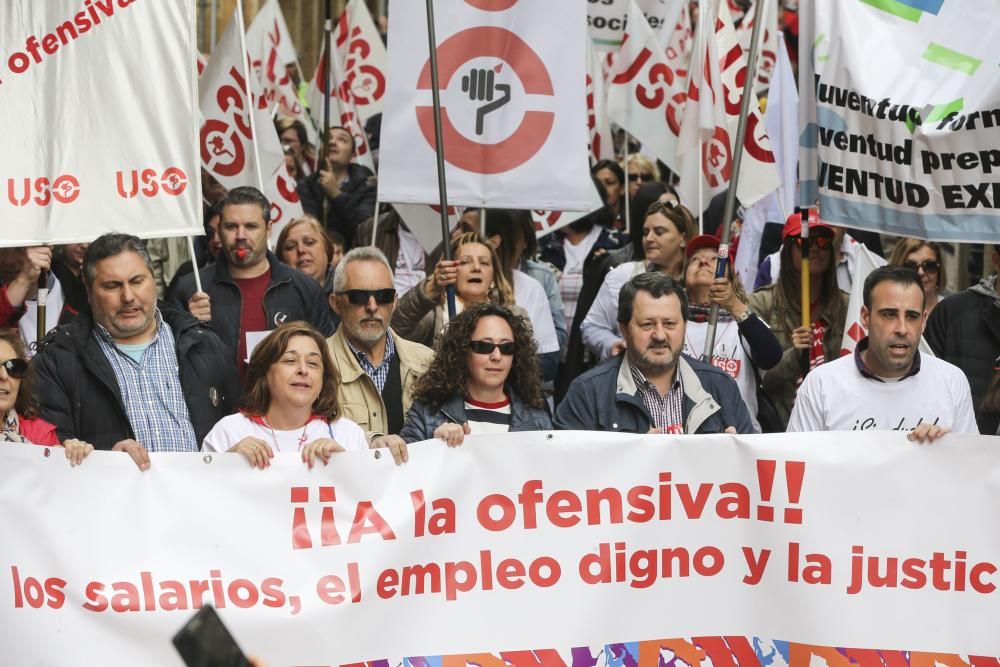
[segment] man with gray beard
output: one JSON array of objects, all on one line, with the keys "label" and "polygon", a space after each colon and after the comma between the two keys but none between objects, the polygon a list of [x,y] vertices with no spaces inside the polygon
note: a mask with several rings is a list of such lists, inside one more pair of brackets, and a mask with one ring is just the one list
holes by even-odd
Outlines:
[{"label": "man with gray beard", "polygon": [[402,339],[388,328],[398,301],[389,264],[383,253],[373,246],[354,248],[345,255],[335,270],[330,306],[341,319],[341,325],[327,343],[340,376],[339,396],[345,416],[365,429],[371,448],[389,447],[397,463],[405,462],[407,455],[404,441],[398,436],[411,403],[413,385],[426,370],[433,355],[433,351],[423,345]]},{"label": "man with gray beard", "polygon": [[565,430],[590,430],[670,434],[721,433],[753,433],[752,423],[735,381],[725,372],[714,366],[683,355],[688,308],[687,296],[683,288],[664,272],[647,272],[634,277],[622,288],[619,297],[618,322],[626,346],[625,353],[610,359],[574,380],[555,412],[555,426]]}]

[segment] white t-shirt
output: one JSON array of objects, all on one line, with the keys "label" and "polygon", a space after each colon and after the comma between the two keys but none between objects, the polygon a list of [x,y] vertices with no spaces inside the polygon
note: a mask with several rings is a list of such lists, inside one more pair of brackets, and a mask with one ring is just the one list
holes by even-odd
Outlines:
[{"label": "white t-shirt", "polygon": [[587,236],[583,238],[579,244],[574,245],[566,238],[563,243],[563,247],[565,258],[565,264],[560,279],[560,288],[566,320],[568,325],[572,324],[579,296],[583,283],[583,268],[586,260],[603,229],[600,225],[595,225]]},{"label": "white t-shirt", "polygon": [[617,321],[619,293],[622,287],[634,276],[646,271],[645,261],[632,261],[617,266],[607,274],[593,303],[581,325],[581,334],[585,346],[602,360],[609,358],[611,347],[622,338]]},{"label": "white t-shirt", "polygon": [[204,439],[201,451],[212,452],[225,452],[246,437],[256,437],[269,445],[277,452],[298,452],[306,445],[320,438],[330,438],[342,446],[347,451],[366,450],[368,446],[363,430],[354,422],[343,417],[329,423],[320,418],[314,418],[303,428],[291,430],[273,430],[262,420],[237,413],[226,417],[219,421]]},{"label": "white t-shirt", "polygon": [[[740,338],[737,321],[733,320],[724,322],[720,320],[717,325],[712,364],[726,372],[736,381],[756,432],[761,430],[757,417],[757,407],[756,379],[751,364],[750,356],[744,347]],[[686,325],[683,353],[700,360],[704,352],[705,342],[709,323],[688,321]]]},{"label": "white t-shirt", "polygon": [[952,433],[978,434],[969,382],[961,370],[949,363],[929,355],[920,355],[920,370],[914,375],[895,382],[883,382],[865,377],[859,372],[853,354],[823,364],[809,373],[799,389],[787,428],[787,432],[872,430],[911,430],[921,423],[930,423],[949,428]]},{"label": "white t-shirt", "polygon": [[393,275],[395,288],[400,297],[421,282],[426,275],[426,268],[425,264],[426,258],[424,249],[417,238],[409,231],[399,226],[398,232],[399,240],[399,248],[396,261],[396,266]]},{"label": "white t-shirt", "polygon": [[542,354],[559,351],[559,345],[547,296],[543,286],[538,281],[519,270],[515,269],[513,273],[513,287],[515,303],[526,311],[530,320],[538,350]]}]

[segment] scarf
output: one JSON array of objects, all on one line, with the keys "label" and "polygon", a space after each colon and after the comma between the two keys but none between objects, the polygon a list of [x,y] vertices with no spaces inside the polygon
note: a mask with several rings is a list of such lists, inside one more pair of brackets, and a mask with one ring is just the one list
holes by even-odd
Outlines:
[{"label": "scarf", "polygon": [[[690,317],[690,321],[703,323],[708,322],[711,305],[707,304],[689,304]],[[734,320],[732,314],[724,308],[719,308],[718,322],[729,322]]]},{"label": "scarf", "polygon": [[20,432],[19,418],[15,410],[12,408],[7,413],[3,421],[2,428],[0,431],[0,442],[27,443],[28,441]]}]

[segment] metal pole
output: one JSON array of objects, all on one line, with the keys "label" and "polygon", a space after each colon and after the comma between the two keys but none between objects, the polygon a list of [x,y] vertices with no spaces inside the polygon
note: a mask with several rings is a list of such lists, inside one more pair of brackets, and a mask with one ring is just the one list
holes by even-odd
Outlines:
[{"label": "metal pole", "polygon": [[371,241],[371,246],[376,246],[377,233],[379,221],[380,211],[380,202],[376,198],[375,206],[373,223]]},{"label": "metal pole", "polygon": [[[800,273],[801,295],[801,312],[802,318],[801,325],[807,329],[811,329],[810,296],[810,271],[809,264],[810,244],[809,211],[808,207],[803,207],[798,210],[801,217],[801,254]],[[803,375],[808,373],[810,366],[810,349],[802,350],[801,358]]]},{"label": "metal pole", "polygon": [[[434,123],[441,226],[443,245],[443,258],[450,261],[452,257],[448,219],[448,208],[444,156],[443,134],[442,130],[438,72],[436,49],[436,40],[433,9],[433,0],[425,0],[427,23]],[[456,317],[455,295],[455,288],[450,284],[447,288],[447,307],[450,321]]]},{"label": "metal pole", "polygon": [[210,7],[210,34],[211,38],[210,45],[210,51],[214,52],[214,48],[217,41],[218,19],[217,21],[218,11],[218,0],[211,0]]},{"label": "metal pole", "polygon": [[[733,153],[733,174],[728,188],[725,202],[722,235],[720,239],[719,254],[716,270],[716,278],[725,278],[729,260],[729,242],[731,230],[731,223],[735,210],[735,202],[739,178],[749,110],[753,99],[753,83],[756,77],[756,68],[760,31],[763,21],[755,20],[753,27],[745,79],[742,93],[741,110]],[[710,362],[713,356],[719,309],[719,304],[712,304],[710,312],[703,359]],[[758,4],[765,0],[757,0]],[[703,220],[703,214],[698,218]]]},{"label": "metal pole", "polygon": [[196,285],[196,292],[203,292],[200,276],[200,268],[198,264],[194,244],[194,240],[193,236],[189,235],[186,238],[189,252],[191,259],[194,277]]},{"label": "metal pole", "polygon": [[37,294],[36,301],[37,305],[36,318],[36,344],[40,343],[46,332],[46,305],[48,293],[48,282],[49,270],[41,270],[37,279]]},{"label": "metal pole", "polygon": [[[324,53],[323,58],[325,59],[323,71],[324,83],[323,133],[320,142],[319,163],[316,168],[320,170],[327,167],[326,161],[330,128],[330,121],[332,86],[332,33],[333,29],[332,12],[332,0],[326,0],[325,7],[324,38]],[[322,223],[325,229],[328,222],[328,210],[329,206],[328,197],[324,194],[322,201]]]},{"label": "metal pole", "polygon": [[[705,234],[704,223],[703,187],[704,183],[704,166],[703,139],[699,127],[698,136],[698,206],[697,215],[699,230],[699,234]],[[701,64],[701,79],[697,83],[699,90],[705,77],[704,71],[706,56],[704,21],[705,13],[705,4],[702,0],[698,0],[699,12],[695,56]],[[694,63],[690,70],[694,72]],[[710,333],[715,331],[710,329]]]},{"label": "metal pole", "polygon": [[624,214],[625,218],[623,222],[626,233],[631,234],[632,232],[630,210],[630,193],[629,189],[630,185],[629,175],[630,155],[629,151],[630,135],[626,129],[625,134],[625,150],[624,165],[625,181],[622,195],[624,198]]}]

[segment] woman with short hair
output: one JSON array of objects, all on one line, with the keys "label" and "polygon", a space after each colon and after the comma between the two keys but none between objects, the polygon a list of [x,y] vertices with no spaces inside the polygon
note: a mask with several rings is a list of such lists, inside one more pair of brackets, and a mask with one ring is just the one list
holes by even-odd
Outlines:
[{"label": "woman with short hair", "polygon": [[292,220],[280,231],[275,248],[281,261],[313,278],[323,287],[324,294],[328,295],[332,293],[333,285],[333,261],[335,253],[334,242],[316,218],[310,215],[303,215],[302,217]]}]

